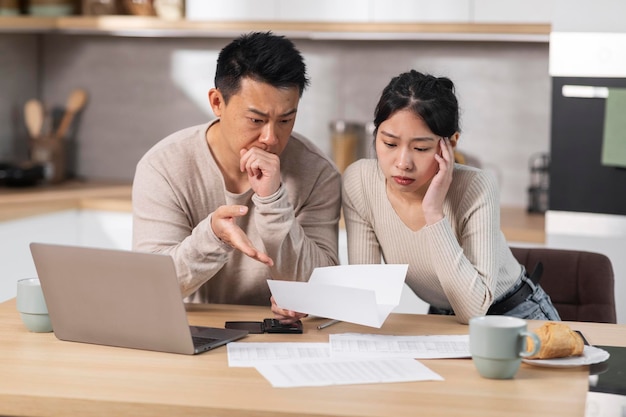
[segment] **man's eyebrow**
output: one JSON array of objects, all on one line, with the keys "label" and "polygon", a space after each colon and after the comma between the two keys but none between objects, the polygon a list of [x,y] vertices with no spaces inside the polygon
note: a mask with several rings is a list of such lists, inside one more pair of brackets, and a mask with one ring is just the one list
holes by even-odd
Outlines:
[{"label": "man's eyebrow", "polygon": [[[269,116],[268,114],[254,108],[248,108],[248,111],[263,117],[268,118]],[[286,117],[294,114],[297,112],[297,108],[294,108],[278,116],[279,117]]]}]

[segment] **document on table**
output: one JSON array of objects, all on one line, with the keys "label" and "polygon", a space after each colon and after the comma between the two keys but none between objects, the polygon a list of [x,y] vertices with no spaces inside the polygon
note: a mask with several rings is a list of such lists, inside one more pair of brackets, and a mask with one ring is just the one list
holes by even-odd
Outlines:
[{"label": "document on table", "polygon": [[419,381],[434,380],[443,380],[442,377],[419,362],[409,358],[394,358],[390,359],[363,360],[353,359],[329,359],[322,362],[288,363],[279,363],[257,364],[256,369],[275,387],[287,387],[320,386],[353,384],[380,383]]},{"label": "document on table", "polygon": [[437,335],[415,336],[396,336],[369,334],[343,333],[345,334],[331,334],[329,338],[332,357],[373,358],[381,358],[400,357],[422,359],[453,358],[466,358],[471,357],[469,350],[469,335]]},{"label": "document on table", "polygon": [[318,386],[344,384],[353,384],[433,380],[443,380],[443,378],[413,358],[427,359],[448,358],[469,358],[469,335],[395,336],[351,333],[344,334],[330,334],[329,343],[262,343],[232,342],[227,345],[229,367],[255,367],[274,387]]},{"label": "document on table", "polygon": [[408,265],[388,264],[369,264],[367,265],[343,265],[315,268],[308,282],[299,282],[275,280],[267,280],[270,290],[277,304],[282,308],[303,313],[374,327],[380,328],[393,309],[399,304]]},{"label": "document on table", "polygon": [[259,364],[278,363],[299,363],[325,360],[330,358],[330,349],[328,343],[262,343],[232,342],[227,345],[228,362],[230,367],[253,367]]},{"label": "document on table", "polygon": [[437,335],[415,336],[398,336],[352,333],[330,334],[328,343],[270,343],[232,342],[227,345],[229,367],[251,367],[262,363],[309,362],[345,358],[374,359],[381,358],[386,359],[395,358],[430,359],[453,358],[469,358],[469,335]]}]

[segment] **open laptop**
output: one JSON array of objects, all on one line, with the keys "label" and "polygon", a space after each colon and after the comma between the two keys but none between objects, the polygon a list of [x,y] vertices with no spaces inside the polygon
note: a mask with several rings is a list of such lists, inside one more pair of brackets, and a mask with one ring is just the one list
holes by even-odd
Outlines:
[{"label": "open laptop", "polygon": [[54,333],[61,340],[184,354],[197,354],[247,336],[248,331],[230,329],[194,326],[189,325],[172,258],[168,255],[40,243],[30,243],[30,249],[42,287]]}]

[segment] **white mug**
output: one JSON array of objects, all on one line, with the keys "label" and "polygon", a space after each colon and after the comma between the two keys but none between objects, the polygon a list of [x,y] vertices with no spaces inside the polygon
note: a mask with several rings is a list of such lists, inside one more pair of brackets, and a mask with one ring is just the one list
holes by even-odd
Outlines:
[{"label": "white mug", "polygon": [[16,299],[17,309],[20,313],[21,318],[27,329],[33,332],[52,332],[52,327],[40,282],[38,278],[18,279],[17,286],[17,295]]}]

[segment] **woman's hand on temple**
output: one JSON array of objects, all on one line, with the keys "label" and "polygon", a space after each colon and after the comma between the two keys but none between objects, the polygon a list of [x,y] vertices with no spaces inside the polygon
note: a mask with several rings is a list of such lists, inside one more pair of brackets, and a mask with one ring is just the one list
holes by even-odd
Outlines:
[{"label": "woman's hand on temple", "polygon": [[450,138],[441,138],[439,144],[441,152],[435,155],[435,159],[439,165],[439,169],[431,181],[427,191],[422,202],[422,207],[425,218],[427,224],[433,224],[444,218],[443,207],[444,201],[452,181],[454,166],[454,150]]}]

